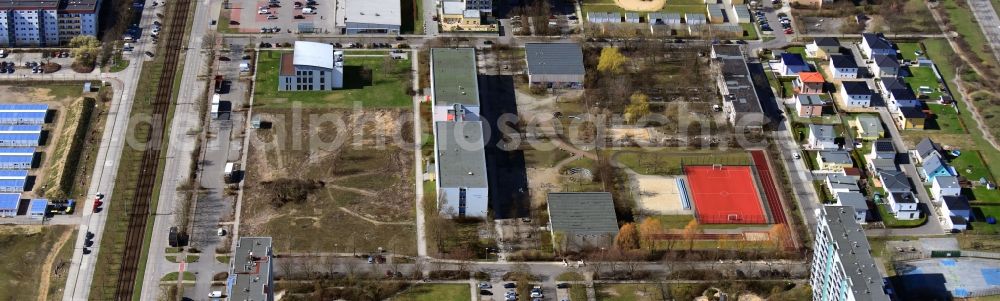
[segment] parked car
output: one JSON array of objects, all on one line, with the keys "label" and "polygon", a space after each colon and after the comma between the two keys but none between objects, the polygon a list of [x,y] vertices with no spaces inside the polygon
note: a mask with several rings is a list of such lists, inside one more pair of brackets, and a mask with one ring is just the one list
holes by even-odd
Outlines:
[{"label": "parked car", "polygon": [[150,58],[154,57],[154,54],[152,52],[148,51],[146,51],[145,54],[146,55],[149,57],[152,57]]},{"label": "parked car", "polygon": [[516,284],[511,282],[507,282],[509,283],[506,283],[502,286],[506,289],[511,289],[516,288]]},{"label": "parked car", "polygon": [[304,19],[304,16],[302,15],[296,15],[292,18],[297,19]]},{"label": "parked car", "polygon": [[267,19],[269,20],[273,20],[278,19],[278,17],[274,15],[268,15]]}]

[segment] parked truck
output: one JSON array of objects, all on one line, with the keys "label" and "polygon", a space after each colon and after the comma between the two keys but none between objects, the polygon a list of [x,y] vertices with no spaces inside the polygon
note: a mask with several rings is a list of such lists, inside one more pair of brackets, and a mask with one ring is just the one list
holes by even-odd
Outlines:
[{"label": "parked truck", "polygon": [[234,176],[235,168],[235,164],[232,162],[227,162],[224,168],[224,172],[223,176],[226,183],[233,183],[235,178]]}]

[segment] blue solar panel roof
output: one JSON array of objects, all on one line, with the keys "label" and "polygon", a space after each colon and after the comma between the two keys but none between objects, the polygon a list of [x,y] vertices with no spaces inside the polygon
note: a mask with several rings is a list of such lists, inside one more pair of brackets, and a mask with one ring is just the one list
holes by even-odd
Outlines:
[{"label": "blue solar panel roof", "polygon": [[0,125],[0,133],[5,132],[32,132],[37,133],[42,131],[42,125]]},{"label": "blue solar panel roof", "polygon": [[0,104],[0,112],[21,111],[44,111],[48,110],[49,105],[45,104]]},{"label": "blue solar panel roof", "polygon": [[4,154],[18,154],[29,153],[33,154],[37,148],[33,147],[19,147],[17,148],[0,148],[0,156],[4,156]]},{"label": "blue solar panel roof", "polygon": [[0,210],[16,210],[18,207],[20,199],[20,193],[0,193]]},{"label": "blue solar panel roof", "polygon": [[20,141],[24,140],[31,141],[37,141],[40,137],[40,133],[0,133],[0,141]]},{"label": "blue solar panel roof", "polygon": [[0,163],[31,163],[33,160],[34,156],[32,155],[7,155],[5,156],[0,156]]},{"label": "blue solar panel roof", "polygon": [[10,123],[13,121],[31,120],[35,123],[43,123],[47,113],[43,112],[4,112],[0,111],[0,122]]},{"label": "blue solar panel roof", "polygon": [[25,170],[0,170],[0,178],[11,177],[18,177],[23,178],[27,177],[29,171]]},{"label": "blue solar panel roof", "polygon": [[44,214],[46,209],[47,209],[48,204],[48,200],[46,199],[34,199],[30,201],[29,206],[29,214]]},{"label": "blue solar panel roof", "polygon": [[19,189],[23,189],[25,185],[25,180],[23,179],[18,180],[6,179],[0,179],[0,187],[11,187]]}]

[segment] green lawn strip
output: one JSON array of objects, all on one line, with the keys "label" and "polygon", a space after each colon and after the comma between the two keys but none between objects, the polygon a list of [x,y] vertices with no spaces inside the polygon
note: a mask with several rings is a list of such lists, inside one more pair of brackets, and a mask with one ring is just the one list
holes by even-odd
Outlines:
[{"label": "green lawn strip", "polygon": [[962,151],[960,155],[950,160],[950,164],[958,173],[960,175],[971,181],[977,181],[981,178],[985,178],[989,181],[993,181],[993,178],[989,171],[985,166],[985,163],[981,160],[979,151],[974,151],[971,150],[967,151]]},{"label": "green lawn strip", "polygon": [[469,284],[418,284],[402,292],[393,299],[399,301],[466,301],[471,300]]},{"label": "green lawn strip", "polygon": [[[173,281],[177,281],[179,276],[179,272],[170,272],[165,275],[161,278],[161,282]],[[185,271],[182,276],[184,281],[196,281],[196,276],[194,273]]]},{"label": "green lawn strip", "polygon": [[934,113],[934,117],[933,122],[937,125],[937,129],[926,128],[925,131],[939,131],[940,133],[951,134],[963,134],[967,132],[955,109],[949,105],[943,105],[928,102],[927,105],[930,110]]},{"label": "green lawn strip", "polygon": [[[913,91],[919,95],[926,95],[929,101],[935,101],[939,99],[941,94],[940,85],[936,76],[930,67],[911,66],[906,69],[910,71],[910,76],[904,77],[904,81],[909,84]],[[931,92],[926,94],[921,93],[921,87],[929,88]]]},{"label": "green lawn strip", "polygon": [[587,293],[587,289],[585,285],[581,284],[571,284],[569,291],[570,293],[570,301],[588,301]]},{"label": "green lawn strip", "polygon": [[[278,91],[278,73],[280,66],[280,58],[282,51],[262,51],[259,57],[257,69],[255,89],[255,105],[273,108],[284,108],[291,107],[293,102],[298,103],[305,107],[323,107],[352,108],[357,101],[367,108],[396,107],[408,107],[412,105],[412,98],[405,93],[408,88],[411,66],[410,60],[392,60],[388,63],[389,71],[383,71],[387,64],[383,57],[362,57],[346,55],[344,71],[344,89],[329,91]],[[371,82],[366,82],[364,74],[370,74]]]},{"label": "green lawn strip", "polygon": [[[944,0],[940,2],[945,9],[949,21],[956,32],[969,44],[972,51],[988,65],[997,66],[996,61],[988,47],[989,47],[981,28],[975,19],[968,7],[959,7],[956,0]],[[938,63],[937,59],[933,60]],[[930,55],[930,48],[928,52]]]},{"label": "green lawn strip", "polygon": [[684,152],[623,150],[615,155],[616,160],[627,167],[640,174],[653,175],[678,175],[682,173],[681,168],[682,164],[691,165],[710,165],[714,164],[735,165],[747,165],[751,163],[749,154],[743,151],[690,151]]},{"label": "green lawn strip", "polygon": [[115,72],[119,72],[125,69],[129,66],[130,62],[131,61],[127,59],[123,59],[122,56],[121,52],[119,52],[115,54],[114,63],[110,68],[110,72],[115,73]]},{"label": "green lawn strip", "polygon": [[993,235],[1000,234],[1000,224],[988,224],[986,221],[987,218],[992,217],[1000,220],[1000,206],[973,206],[974,219],[975,221],[971,222],[973,233],[978,234]]},{"label": "green lawn strip", "polygon": [[913,42],[900,42],[896,44],[898,49],[901,55],[903,60],[907,60],[910,61],[914,60],[918,57],[915,52],[918,51],[922,51],[919,43]]},{"label": "green lawn strip", "polygon": [[[955,67],[949,62],[948,58],[955,55],[947,41],[940,39],[928,39],[923,41],[929,57],[934,61],[949,87],[952,91],[958,107],[962,113],[958,116],[966,126],[969,132],[968,139],[975,146],[975,150],[980,150],[983,160],[995,179],[1000,178],[1000,152],[993,148],[983,137],[983,135],[976,126],[977,122],[972,116],[964,101],[960,100],[962,96],[958,94],[952,81],[955,75]],[[995,110],[1000,111],[997,106],[981,103],[977,105],[983,114],[987,114]],[[991,128],[995,125],[991,121],[986,128]]]},{"label": "green lawn strip", "polygon": [[978,186],[970,190],[972,195],[971,199],[980,202],[1000,203],[1000,190],[991,190],[982,186]]},{"label": "green lawn strip", "polygon": [[229,264],[231,259],[230,256],[216,256],[216,258],[215,258],[217,262],[225,264]]},{"label": "green lawn strip", "polygon": [[895,217],[889,209],[889,205],[886,203],[884,204],[878,204],[877,206],[881,217],[885,225],[890,228],[910,228],[919,226],[924,224],[928,217],[924,215],[917,219],[911,220],[899,220],[895,218]]},{"label": "green lawn strip", "polygon": [[792,46],[785,49],[786,53],[799,54],[804,58],[806,58],[805,47],[803,46]]},{"label": "green lawn strip", "polygon": [[597,300],[608,301],[628,301],[651,300],[664,300],[660,289],[653,284],[602,284],[594,286],[597,294]]}]

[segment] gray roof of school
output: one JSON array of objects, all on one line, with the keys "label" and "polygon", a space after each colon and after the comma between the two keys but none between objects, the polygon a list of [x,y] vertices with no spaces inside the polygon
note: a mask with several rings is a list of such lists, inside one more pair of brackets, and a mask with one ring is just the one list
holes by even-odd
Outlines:
[{"label": "gray roof of school", "polygon": [[232,289],[228,296],[229,300],[267,300],[268,293],[264,289],[275,289],[272,287],[268,287],[271,278],[271,274],[272,237],[241,237],[235,251],[232,266],[233,271]]},{"label": "gray roof of school", "polygon": [[851,191],[853,192],[841,192],[837,193],[837,198],[840,202],[841,205],[854,207],[857,210],[867,210],[867,199],[863,193],[857,192]]},{"label": "gray roof of school", "polygon": [[431,52],[432,84],[435,106],[448,105],[456,103],[475,106],[479,105],[478,81],[477,74],[475,52],[474,48],[433,48]]},{"label": "gray roof of school", "polygon": [[615,234],[619,230],[613,200],[609,192],[582,192],[564,193],[548,193],[548,205],[550,221],[552,231],[559,231],[577,234]]},{"label": "gray roof of school", "polygon": [[487,187],[487,172],[485,162],[485,155],[482,123],[478,121],[440,121],[435,123],[437,130],[437,152],[438,178],[441,187],[454,187],[483,188]]},{"label": "gray roof of school", "polygon": [[845,151],[820,151],[819,155],[823,160],[823,161],[828,163],[843,164],[852,164],[853,161],[849,152]]},{"label": "gray roof of school", "polygon": [[871,248],[863,230],[855,219],[855,211],[845,206],[824,206],[824,218],[829,227],[831,237],[838,247],[836,251],[846,275],[851,279],[853,299],[858,300],[887,301],[891,299],[883,291],[883,281],[871,253]]},{"label": "gray roof of school", "polygon": [[879,172],[879,176],[882,182],[883,188],[888,191],[909,191],[913,189],[906,174],[901,171],[894,171],[883,170]]},{"label": "gray roof of school", "polygon": [[525,46],[528,74],[564,74],[581,75],[585,74],[583,59],[582,49],[580,45],[575,43],[527,43]]},{"label": "gray roof of school", "polygon": [[763,111],[754,86],[751,77],[749,70],[740,50],[738,45],[714,45],[713,49],[720,62],[723,77],[726,86],[733,98],[731,102],[734,110],[739,113],[762,113]]}]

